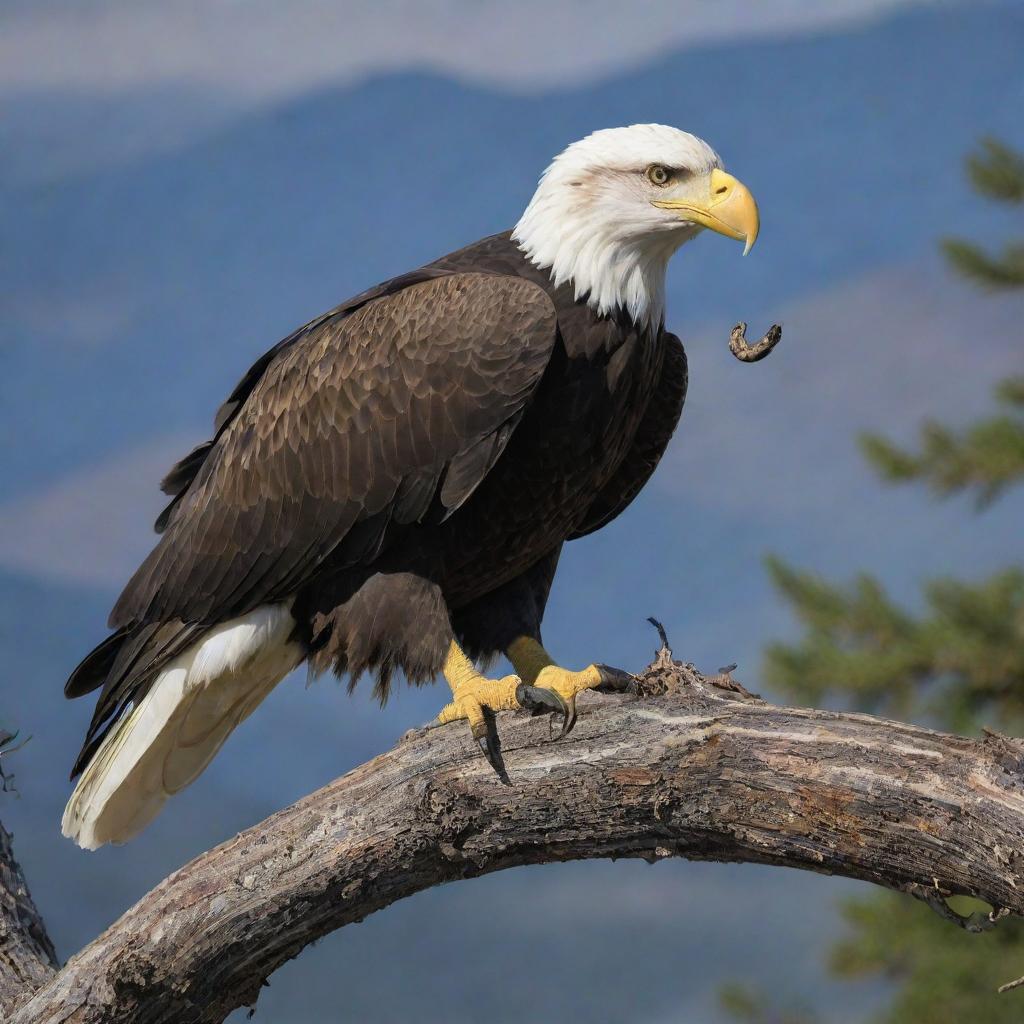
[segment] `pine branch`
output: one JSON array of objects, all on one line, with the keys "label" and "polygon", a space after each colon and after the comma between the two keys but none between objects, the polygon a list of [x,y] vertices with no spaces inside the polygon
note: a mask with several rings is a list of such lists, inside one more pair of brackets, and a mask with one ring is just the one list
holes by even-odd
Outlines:
[{"label": "pine branch", "polygon": [[[973,489],[979,507],[984,508],[1009,487],[1024,480],[1024,418],[1008,415],[998,415],[981,420],[958,434],[930,420],[922,427],[919,452],[912,453],[893,444],[881,436],[869,433],[860,438],[861,451],[883,478],[890,482],[924,481],[941,497]],[[1008,404],[1022,404],[1020,380],[1015,378],[1004,383],[998,395]]]},{"label": "pine branch", "polygon": [[1003,379],[996,387],[996,397],[999,402],[1012,407],[1024,407],[1024,376],[1015,376]]},{"label": "pine branch", "polygon": [[982,140],[980,151],[969,155],[966,161],[968,175],[975,189],[981,194],[997,201],[1016,203],[1024,202],[1024,155],[994,138],[989,137]]},{"label": "pine branch", "polygon": [[1005,246],[1001,256],[991,256],[971,243],[956,239],[945,239],[942,243],[942,249],[952,266],[963,276],[983,286],[994,290],[1024,287],[1024,246],[1017,244]]},{"label": "pine branch", "polygon": [[973,727],[981,715],[994,715],[1005,721],[1024,721],[1024,570],[1010,569],[974,584],[946,579],[934,581],[925,588],[925,611],[915,617],[892,602],[877,580],[862,575],[847,587],[829,583],[810,573],[801,573],[776,559],[768,559],[769,574],[806,630],[795,643],[775,643],[766,648],[764,674],[768,686],[802,700],[819,702],[827,697],[848,699],[861,709],[903,715],[931,716],[936,713],[962,730]]},{"label": "pine branch", "polygon": [[[974,188],[980,194],[997,201],[1007,203],[1024,203],[1024,155],[991,138],[982,141],[981,150],[967,158],[968,174]],[[1017,288],[1024,286],[1024,244],[1008,244],[1000,256],[989,255],[972,243],[957,239],[947,239],[942,244],[946,257],[959,273],[978,284],[993,289]]]}]

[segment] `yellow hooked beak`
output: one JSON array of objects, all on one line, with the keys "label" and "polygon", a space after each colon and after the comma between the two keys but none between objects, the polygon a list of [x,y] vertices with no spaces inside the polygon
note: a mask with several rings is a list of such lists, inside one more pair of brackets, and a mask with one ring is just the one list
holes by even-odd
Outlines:
[{"label": "yellow hooked beak", "polygon": [[717,168],[710,175],[710,199],[703,201],[689,198],[652,200],[653,205],[662,209],[677,210],[686,219],[734,239],[745,241],[744,256],[748,253],[756,240],[759,229],[759,214],[757,204],[749,190],[733,176]]}]

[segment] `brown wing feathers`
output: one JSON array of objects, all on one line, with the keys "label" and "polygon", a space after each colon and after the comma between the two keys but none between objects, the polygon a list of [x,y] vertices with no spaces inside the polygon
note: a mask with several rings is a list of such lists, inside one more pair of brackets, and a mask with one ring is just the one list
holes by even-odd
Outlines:
[{"label": "brown wing feathers", "polygon": [[285,339],[253,366],[218,412],[215,437],[192,451],[169,472],[162,487],[175,498],[157,521],[162,538],[126,587],[110,617],[116,632],[85,659],[67,682],[68,697],[103,688],[73,775],[82,769],[128,702],[138,699],[164,664],[198,639],[209,625],[295,593],[328,557],[336,565],[374,562],[394,530],[460,505],[494,464],[543,374],[556,340],[555,310],[543,290],[518,278],[427,268],[364,293]]},{"label": "brown wing feathers", "polygon": [[179,497],[161,541],[130,582],[112,614],[112,626],[175,619],[194,622],[222,620],[263,603],[287,597],[326,557],[353,563],[375,558],[392,522],[407,523],[425,515],[438,493],[446,508],[461,504],[492,466],[543,373],[555,342],[555,314],[544,291],[520,279],[479,274],[453,274],[413,284],[342,316],[328,317],[277,350],[239,406],[231,411],[208,453],[189,455],[170,475],[176,487],[200,463]]}]

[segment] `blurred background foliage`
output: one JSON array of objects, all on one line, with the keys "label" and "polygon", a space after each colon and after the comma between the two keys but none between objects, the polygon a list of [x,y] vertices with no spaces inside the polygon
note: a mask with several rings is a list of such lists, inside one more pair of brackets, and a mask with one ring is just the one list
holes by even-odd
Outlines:
[{"label": "blurred background foliage", "polygon": [[[796,643],[772,643],[765,652],[765,679],[776,691],[808,704],[828,703],[920,721],[941,729],[975,734],[985,725],[1019,734],[1024,724],[1024,570],[1013,550],[1008,567],[982,580],[935,579],[925,585],[919,610],[907,609],[890,598],[882,581],[865,572],[849,583],[837,583],[773,557],[766,564],[772,581],[804,630]],[[1022,989],[998,995],[997,987],[1024,974],[1024,922],[1012,919],[981,935],[959,930],[907,895],[879,892],[845,901],[842,909],[847,934],[830,950],[829,969],[843,979],[883,977],[895,984],[890,1001],[871,1018],[881,1024],[950,1024],[974,1021],[990,1024],[1016,1024],[1024,1018]],[[958,431],[930,421],[923,426],[917,450],[907,450],[873,433],[860,437],[863,452],[884,481],[925,483],[939,496],[971,491],[981,512],[1007,489],[1024,481],[1024,377],[1005,378],[996,389],[997,412]],[[1024,204],[1024,154],[988,138],[967,159],[967,174],[975,191],[1010,208]],[[1024,243],[1007,245],[999,256],[963,239],[948,239],[941,246],[955,271],[987,288],[1024,288]],[[777,1005],[771,994],[738,984],[722,988],[721,1006],[742,1024],[826,1024],[828,1015]],[[965,914],[980,908],[958,898],[955,909]]]}]

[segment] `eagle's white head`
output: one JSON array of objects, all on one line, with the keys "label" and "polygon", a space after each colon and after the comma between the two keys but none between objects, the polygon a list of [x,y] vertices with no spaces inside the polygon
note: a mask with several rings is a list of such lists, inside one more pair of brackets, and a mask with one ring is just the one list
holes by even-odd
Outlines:
[{"label": "eagle's white head", "polygon": [[746,243],[745,252],[754,244],[759,228],[758,208],[748,189],[722,169],[720,158],[704,141],[678,129],[655,123],[598,131],[569,146],[548,166],[528,207],[511,235],[535,265],[550,270],[554,283],[573,282],[576,298],[584,298],[601,315],[622,308],[636,321],[656,325],[663,320],[665,272],[674,251],[705,227]]}]

